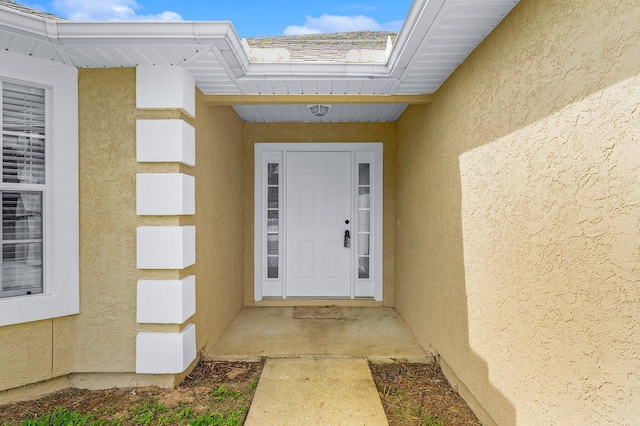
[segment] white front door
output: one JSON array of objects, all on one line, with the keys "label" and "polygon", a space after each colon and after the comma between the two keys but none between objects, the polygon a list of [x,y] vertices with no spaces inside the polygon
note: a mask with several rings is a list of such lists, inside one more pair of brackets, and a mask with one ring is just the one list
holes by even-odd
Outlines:
[{"label": "white front door", "polygon": [[[371,298],[382,302],[382,255],[383,251],[382,236],[382,175],[383,148],[381,143],[259,143],[255,145],[254,288],[254,297],[257,302],[267,298]],[[345,231],[350,231],[351,247],[345,247]]]},{"label": "white front door", "polygon": [[351,293],[351,245],[345,248],[345,231],[351,232],[351,202],[352,198],[351,169],[351,152],[286,152],[286,230],[286,296],[291,297],[349,297]]}]

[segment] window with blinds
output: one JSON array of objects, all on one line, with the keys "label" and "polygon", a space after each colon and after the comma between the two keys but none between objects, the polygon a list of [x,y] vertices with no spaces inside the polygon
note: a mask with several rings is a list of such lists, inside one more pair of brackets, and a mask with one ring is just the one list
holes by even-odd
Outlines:
[{"label": "window with blinds", "polygon": [[0,194],[2,201],[1,232],[2,258],[0,280],[0,298],[43,293],[43,200],[45,188],[46,98],[46,89],[2,81],[2,181],[0,185]]}]

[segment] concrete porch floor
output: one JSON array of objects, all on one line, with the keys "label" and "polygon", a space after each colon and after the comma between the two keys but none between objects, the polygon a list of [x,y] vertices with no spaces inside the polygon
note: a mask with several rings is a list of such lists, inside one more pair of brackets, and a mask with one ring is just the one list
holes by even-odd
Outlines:
[{"label": "concrete porch floor", "polygon": [[248,307],[243,310],[217,343],[206,355],[206,359],[221,360],[247,360],[262,357],[280,358],[291,357],[347,357],[364,358],[374,362],[392,359],[413,362],[429,362],[430,358],[422,349],[413,335],[394,309],[383,307],[344,307],[340,307],[345,319],[293,319],[293,307]]},{"label": "concrete porch floor", "polygon": [[430,362],[431,358],[424,352],[413,335],[394,309],[381,307],[358,307],[340,306],[344,319],[293,319],[294,307],[249,307],[244,309],[217,343],[207,354],[206,358],[214,360],[255,360],[262,356],[267,358],[256,392],[245,422],[245,426],[298,425],[320,426],[335,425],[387,425],[387,420],[367,363],[400,360],[411,362]]}]

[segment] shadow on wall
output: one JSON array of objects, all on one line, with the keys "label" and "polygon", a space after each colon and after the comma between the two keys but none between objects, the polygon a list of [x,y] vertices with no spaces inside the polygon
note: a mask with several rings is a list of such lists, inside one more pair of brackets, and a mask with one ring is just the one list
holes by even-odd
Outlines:
[{"label": "shadow on wall", "polygon": [[640,192],[636,191],[640,152],[633,130],[639,128],[640,60],[634,53],[640,46],[640,5],[634,2],[562,2],[524,0],[435,93],[432,105],[409,108],[397,123],[397,170],[396,307],[423,346],[436,352],[465,385],[498,425],[527,424],[546,420],[566,424],[586,422],[624,424],[640,415],[633,393],[640,385],[633,372],[640,367],[638,360],[619,342],[638,342],[639,322],[632,308],[640,297],[635,254],[640,248],[638,233]]},{"label": "shadow on wall", "polygon": [[[632,131],[640,126],[640,115],[634,112],[640,99],[640,77],[617,83],[509,135],[460,155],[465,280],[468,298],[469,342],[471,347],[491,363],[494,377],[523,401],[535,394],[527,419],[537,412],[561,410],[553,407],[574,407],[580,414],[564,418],[565,422],[586,422],[624,424],[640,414],[640,409],[632,407],[634,382],[628,378],[639,366],[638,360],[627,353],[638,339],[637,328],[640,323],[634,311],[638,297],[637,253],[640,248],[637,173],[640,162],[640,148]],[[554,417],[561,420],[566,413],[556,412]],[[587,403],[579,396],[584,392],[589,396]],[[616,414],[610,414],[607,407],[615,407]],[[576,390],[576,382],[588,390]]]},{"label": "shadow on wall", "polygon": [[446,376],[485,424],[513,425],[516,420],[515,408],[507,396],[492,384],[488,363],[473,350],[469,340],[468,304],[465,277],[463,241],[459,202],[461,193],[458,162],[454,151],[443,153],[424,136],[427,128],[424,124],[425,107],[412,107],[406,111],[397,127],[397,180],[398,184],[396,213],[398,220],[396,234],[396,308],[423,347],[439,355],[440,364]]}]

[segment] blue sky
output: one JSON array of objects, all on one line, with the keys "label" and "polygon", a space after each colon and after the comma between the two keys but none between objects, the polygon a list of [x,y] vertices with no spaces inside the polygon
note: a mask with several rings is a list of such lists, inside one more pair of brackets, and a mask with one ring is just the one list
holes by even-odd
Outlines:
[{"label": "blue sky", "polygon": [[183,0],[179,1],[159,0],[15,0],[19,3],[55,14],[67,19],[79,21],[148,20],[225,21],[231,21],[240,37],[248,37],[327,32],[370,30],[399,31],[411,5],[412,0],[366,0],[362,3],[358,0],[321,0],[317,1],[293,0],[286,1],[234,0],[213,1]]}]

